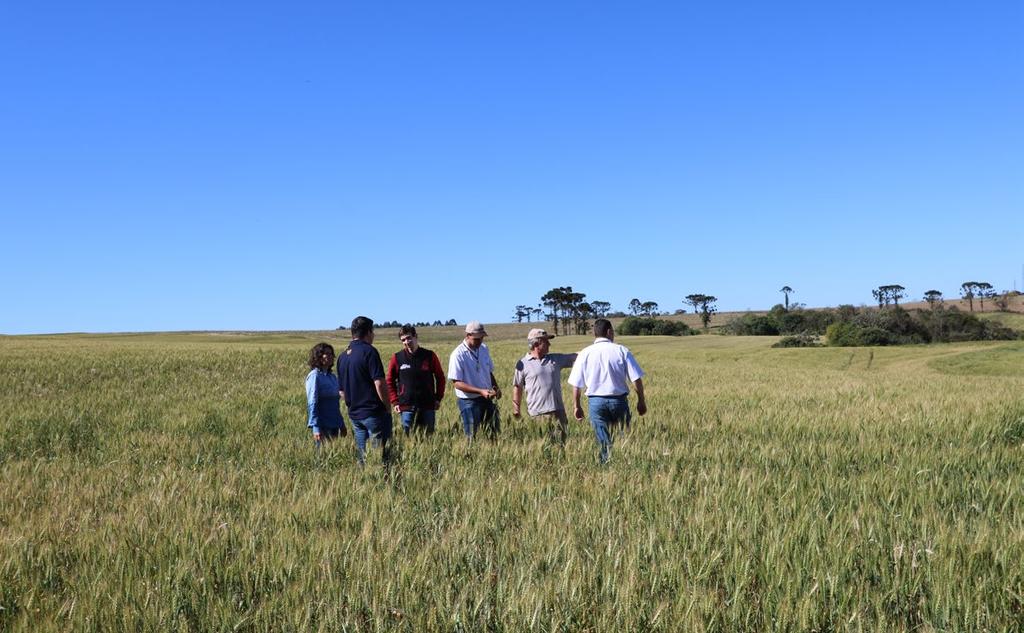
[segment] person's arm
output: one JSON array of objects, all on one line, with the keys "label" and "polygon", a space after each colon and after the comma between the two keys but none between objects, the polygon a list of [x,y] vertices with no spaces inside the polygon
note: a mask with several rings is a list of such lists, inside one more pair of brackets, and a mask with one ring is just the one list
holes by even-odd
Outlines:
[{"label": "person's arm", "polygon": [[495,397],[495,393],[494,389],[490,389],[478,388],[460,380],[454,380],[453,384],[456,389],[468,393],[475,393],[487,398]]},{"label": "person's arm", "polygon": [[398,391],[399,369],[397,359],[397,355],[392,355],[389,364],[387,372],[387,384],[389,388],[390,403],[397,414],[400,410],[398,399]]},{"label": "person's arm", "polygon": [[582,389],[585,385],[585,380],[583,372],[586,361],[578,362],[578,355],[574,355],[577,357],[571,369],[569,377],[567,381],[569,385],[573,387],[574,411],[574,415],[575,419],[582,421],[584,418],[581,400]]},{"label": "person's arm", "polygon": [[320,441],[321,437],[316,410],[317,397],[316,388],[316,374],[314,370],[307,376],[306,383],[306,388],[308,415],[308,425],[312,432],[315,441]]},{"label": "person's arm", "polygon": [[343,376],[347,375],[342,372],[342,360],[345,355],[340,355],[336,363],[336,374],[338,379],[339,387],[339,396],[342,402],[344,402],[347,406],[349,403],[344,392],[344,388],[342,384]]},{"label": "person's arm", "polygon": [[382,404],[387,404],[390,400],[388,386],[382,362],[378,352],[375,348],[371,347],[371,355],[369,361],[369,369],[370,377],[373,381],[378,396]]},{"label": "person's arm", "polygon": [[647,410],[647,405],[646,405],[644,388],[642,378],[639,378],[634,381],[634,386],[637,393],[637,413],[642,416],[646,414]]},{"label": "person's arm", "polygon": [[379,378],[374,380],[374,384],[376,389],[377,394],[380,399],[382,403],[389,401],[388,389],[387,382],[383,378]]},{"label": "person's arm", "polygon": [[513,387],[512,397],[513,417],[520,418],[521,402],[523,395],[523,388],[525,385],[524,364],[521,359],[517,363],[514,370],[512,383]]},{"label": "person's arm", "polygon": [[627,348],[623,347],[629,379],[633,381],[637,394],[638,399],[637,404],[637,413],[642,416],[646,414],[647,408],[642,378],[645,374],[632,354]]},{"label": "person's arm", "polygon": [[439,409],[445,392],[446,378],[438,357],[435,353],[432,352],[432,372],[434,376],[435,396],[435,410]]}]

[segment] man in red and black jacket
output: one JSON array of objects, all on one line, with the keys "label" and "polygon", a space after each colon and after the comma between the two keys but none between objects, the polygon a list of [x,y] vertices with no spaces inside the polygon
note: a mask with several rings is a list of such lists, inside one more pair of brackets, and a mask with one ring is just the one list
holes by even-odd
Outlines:
[{"label": "man in red and black jacket", "polygon": [[430,350],[419,346],[416,330],[414,326],[407,324],[400,328],[400,339],[404,348],[393,355],[390,361],[387,374],[391,403],[395,412],[400,413],[402,425],[406,435],[415,430],[421,430],[431,435],[435,429],[435,414],[443,397],[445,388],[445,376],[437,355]]}]

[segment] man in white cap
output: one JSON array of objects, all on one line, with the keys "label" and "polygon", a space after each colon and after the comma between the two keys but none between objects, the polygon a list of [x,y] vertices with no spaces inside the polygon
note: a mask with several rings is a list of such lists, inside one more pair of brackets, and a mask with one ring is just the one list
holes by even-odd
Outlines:
[{"label": "man in white cap", "polygon": [[518,418],[521,414],[521,402],[524,391],[526,395],[529,415],[534,418],[548,421],[550,425],[550,438],[555,443],[564,445],[566,439],[568,422],[562,395],[561,370],[572,366],[578,354],[550,354],[550,339],[555,337],[539,327],[530,330],[527,339],[530,351],[516,364],[513,380],[513,393],[512,398],[513,416]]},{"label": "man in white cap", "polygon": [[453,383],[465,435],[471,440],[481,425],[488,429],[492,439],[500,430],[495,401],[501,397],[501,392],[493,373],[494,367],[488,348],[483,343],[483,338],[487,336],[484,326],[478,321],[470,321],[465,328],[465,338],[452,352],[449,359],[448,376]]}]

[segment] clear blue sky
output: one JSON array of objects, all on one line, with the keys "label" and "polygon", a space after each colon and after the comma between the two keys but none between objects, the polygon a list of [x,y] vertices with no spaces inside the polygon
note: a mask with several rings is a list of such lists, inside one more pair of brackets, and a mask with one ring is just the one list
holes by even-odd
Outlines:
[{"label": "clear blue sky", "polygon": [[950,295],[968,278],[1021,289],[1024,194],[1024,2],[761,2],[755,3],[603,2],[50,3],[8,3],[0,13],[0,333],[209,329],[321,329],[346,324],[358,313],[380,320],[509,321],[515,304],[534,303],[553,286],[570,285],[621,310],[633,296],[673,310],[693,291],[717,295],[721,310],[764,309],[783,299],[777,290],[788,283],[808,306],[870,303],[873,286],[901,282],[915,299],[932,287]]}]

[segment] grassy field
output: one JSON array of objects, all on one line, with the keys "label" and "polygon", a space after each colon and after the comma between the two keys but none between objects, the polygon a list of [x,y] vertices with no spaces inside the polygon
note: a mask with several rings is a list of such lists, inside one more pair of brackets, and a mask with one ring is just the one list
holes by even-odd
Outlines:
[{"label": "grassy field", "polygon": [[[305,425],[304,362],[310,345],[324,338],[343,344],[333,333],[0,336],[0,630],[226,631],[230,630],[861,631],[1024,631],[1024,342],[881,348],[770,349],[773,339],[716,336],[624,338],[646,370],[650,410],[617,445],[611,465],[599,468],[590,426],[574,423],[565,453],[546,447],[540,426],[506,417],[501,439],[468,447],[458,434],[454,403],[448,397],[439,417],[440,434],[426,441],[399,441],[393,467],[356,466],[350,438],[315,457]],[[508,385],[514,361],[525,352],[524,325],[491,328],[498,378]],[[460,335],[454,330],[424,330],[421,341],[445,359]],[[590,342],[586,337],[556,338],[553,351],[575,351]],[[387,355],[399,348],[393,332],[381,331],[376,345]]]}]

